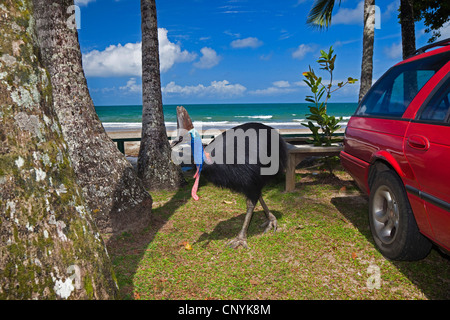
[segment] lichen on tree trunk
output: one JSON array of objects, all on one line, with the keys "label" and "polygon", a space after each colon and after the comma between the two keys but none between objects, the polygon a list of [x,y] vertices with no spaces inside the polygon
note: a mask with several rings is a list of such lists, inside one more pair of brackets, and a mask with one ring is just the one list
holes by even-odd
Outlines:
[{"label": "lichen on tree trunk", "polygon": [[68,154],[68,147],[64,139],[52,105],[52,89],[48,73],[41,64],[35,41],[32,1],[3,0],[0,4],[0,18],[2,29],[0,41],[0,241],[0,299],[109,299],[117,296],[117,287],[109,257],[77,183]]},{"label": "lichen on tree trunk", "polygon": [[361,101],[372,85],[373,71],[373,57],[374,43],[375,21],[375,0],[364,0],[364,17],[363,40],[363,49],[361,69],[360,87],[359,96],[359,102]]},{"label": "lichen on tree trunk", "polygon": [[161,91],[157,24],[156,9],[156,5],[154,0],[141,0],[142,58],[142,78],[143,100],[142,129],[142,138],[138,161],[138,173],[146,187],[152,190],[157,189],[176,189],[185,184],[181,168],[173,163],[171,155],[171,149],[168,140],[164,120]]},{"label": "lichen on tree trunk", "polygon": [[90,208],[92,209],[97,225],[103,233],[118,233],[131,229],[140,228],[146,226],[150,220],[152,198],[138,178],[133,168],[106,133],[96,113],[93,102],[89,93],[85,76],[83,70],[77,31],[73,19],[73,0],[54,1],[50,0],[34,0],[37,35],[44,65],[49,72],[53,88],[54,107],[63,131],[64,137],[68,144],[68,151],[79,183]]}]

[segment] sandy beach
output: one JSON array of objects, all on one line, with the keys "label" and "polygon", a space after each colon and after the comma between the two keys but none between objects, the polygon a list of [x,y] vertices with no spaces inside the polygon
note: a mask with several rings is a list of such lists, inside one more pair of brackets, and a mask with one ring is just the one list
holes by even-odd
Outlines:
[{"label": "sandy beach", "polygon": [[[107,131],[107,133],[111,139],[135,138],[141,138],[141,130],[121,130],[119,131]],[[129,142],[125,142],[124,147],[125,145],[125,152],[126,156],[132,157],[136,157],[138,156],[140,141],[131,141]],[[304,129],[301,128],[297,129],[281,129],[279,130],[281,134],[305,134],[311,131],[308,129]],[[167,133],[169,137],[170,137],[176,133],[173,131],[168,131]],[[337,132],[344,132],[341,130]]]}]

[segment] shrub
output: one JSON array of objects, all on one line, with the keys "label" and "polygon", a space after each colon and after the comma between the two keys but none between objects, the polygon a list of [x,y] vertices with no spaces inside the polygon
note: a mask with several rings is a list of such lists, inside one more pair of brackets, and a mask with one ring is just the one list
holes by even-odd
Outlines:
[{"label": "shrub", "polygon": [[337,140],[333,135],[335,131],[342,127],[338,124],[342,119],[342,117],[337,118],[334,116],[327,114],[327,103],[332,93],[349,84],[352,84],[359,80],[349,77],[345,82],[342,81],[337,84],[337,88],[333,88],[333,73],[335,65],[336,55],[334,52],[332,47],[330,47],[328,52],[321,50],[321,55],[317,61],[321,67],[319,68],[326,71],[329,73],[329,83],[325,85],[322,81],[322,77],[317,76],[311,66],[309,66],[309,71],[303,72],[303,76],[307,79],[302,80],[308,85],[313,95],[307,95],[305,100],[313,104],[309,106],[310,114],[305,115],[309,122],[301,124],[311,129],[314,146],[329,146]]}]

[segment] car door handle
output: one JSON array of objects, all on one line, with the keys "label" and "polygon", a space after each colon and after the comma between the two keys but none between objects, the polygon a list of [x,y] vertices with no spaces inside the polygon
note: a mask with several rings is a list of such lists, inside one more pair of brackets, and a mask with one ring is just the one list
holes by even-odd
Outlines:
[{"label": "car door handle", "polygon": [[413,135],[407,138],[408,145],[410,146],[410,147],[424,151],[428,150],[430,148],[430,144],[429,140],[425,137],[420,135]]}]

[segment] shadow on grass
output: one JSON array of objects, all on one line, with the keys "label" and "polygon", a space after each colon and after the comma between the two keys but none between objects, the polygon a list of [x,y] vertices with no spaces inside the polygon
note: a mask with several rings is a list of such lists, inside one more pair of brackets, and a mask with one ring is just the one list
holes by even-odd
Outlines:
[{"label": "shadow on grass", "polygon": [[[200,243],[205,242],[201,245],[204,247],[207,247],[211,241],[227,239],[225,240],[231,240],[238,235],[243,225],[244,219],[246,214],[244,213],[224,221],[219,222],[216,226],[211,232],[207,233],[203,233],[196,241],[196,243]],[[263,210],[259,211],[254,211],[250,224],[247,235],[248,242],[250,243],[252,237],[262,234],[264,232],[264,228],[261,225],[266,222],[265,214]],[[282,216],[280,212],[271,210],[272,214],[279,220]],[[268,232],[273,232],[272,230]]]},{"label": "shadow on grass", "polygon": [[[109,253],[112,260],[114,269],[119,287],[120,294],[122,299],[134,299],[133,293],[135,290],[133,279],[136,273],[140,263],[156,235],[160,232],[164,232],[165,228],[170,228],[169,220],[176,211],[187,203],[191,198],[192,179],[188,178],[193,174],[190,172],[186,174],[187,185],[181,188],[173,194],[168,201],[161,203],[153,203],[152,216],[150,223],[147,226],[132,232],[124,232],[105,241]],[[202,242],[205,247],[213,240],[224,239],[232,240],[241,230],[245,216],[245,211],[241,214],[228,220],[219,222],[212,232],[202,234],[196,242]],[[249,242],[252,237],[263,233],[264,229],[259,226],[266,221],[265,215],[263,210],[258,210],[254,212],[249,228],[248,233]],[[281,217],[281,213],[277,211],[271,211],[279,220]],[[205,181],[201,181],[198,189],[207,184]]]},{"label": "shadow on grass", "polygon": [[300,190],[306,187],[313,186],[324,185],[328,185],[333,186],[338,189],[343,187],[357,189],[357,185],[355,184],[353,180],[343,180],[334,174],[330,174],[327,172],[318,172],[310,171],[312,172],[297,173],[296,176],[295,190],[299,191]]},{"label": "shadow on grass", "polygon": [[[418,261],[391,261],[391,263],[422,291],[428,299],[450,299],[450,258],[440,252],[437,248],[433,248],[430,254],[425,259]],[[331,203],[338,209],[340,213],[358,229],[367,239],[375,247],[370,230],[367,216],[368,212],[368,203],[366,199],[361,196],[355,196],[353,197],[336,197],[331,199]],[[381,269],[381,274],[383,278],[383,272]]]},{"label": "shadow on grass", "polygon": [[133,299],[132,294],[134,290],[133,277],[137,270],[137,268],[146,251],[148,246],[153,240],[158,232],[165,226],[167,222],[177,209],[184,205],[191,197],[190,193],[192,185],[188,184],[177,191],[167,202],[155,209],[152,209],[152,216],[149,224],[137,231],[129,232],[125,232],[120,235],[114,236],[106,241],[107,248],[112,260],[119,287],[120,294],[122,299]]}]

